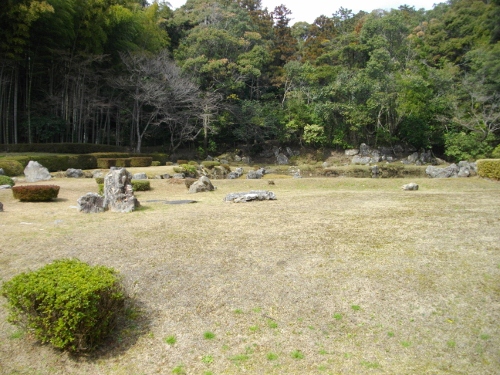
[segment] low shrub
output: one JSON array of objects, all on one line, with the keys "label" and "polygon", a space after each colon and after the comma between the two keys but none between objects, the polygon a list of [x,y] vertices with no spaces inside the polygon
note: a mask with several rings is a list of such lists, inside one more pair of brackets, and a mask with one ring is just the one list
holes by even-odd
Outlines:
[{"label": "low shrub", "polygon": [[159,161],[153,160],[151,164],[151,166],[160,166],[161,164],[161,162]]},{"label": "low shrub", "polygon": [[60,187],[55,185],[24,185],[22,186],[14,186],[12,189],[13,195],[15,199],[19,199],[21,201],[30,202],[34,202],[49,201],[53,199],[57,198],[59,191]]},{"label": "low shrub", "polygon": [[193,177],[193,178],[197,176],[197,165],[185,164],[184,164],[180,166],[184,169],[184,173],[188,175],[189,177]]},{"label": "low shrub", "polygon": [[117,158],[116,161],[115,166],[118,167],[131,167],[132,162],[131,158]]},{"label": "low shrub", "polygon": [[477,161],[478,175],[481,177],[495,179],[500,181],[500,159],[481,159]]},{"label": "low shrub", "polygon": [[104,184],[104,177],[96,177],[95,180],[97,184]]},{"label": "low shrub", "polygon": [[128,158],[129,156],[129,154],[128,153],[118,152],[98,152],[89,154],[97,159],[102,158],[109,158],[113,159],[120,158]]},{"label": "low shrub", "polygon": [[179,159],[178,161],[177,159],[177,164],[180,165],[184,164],[188,164],[188,160]]},{"label": "low shrub", "polygon": [[22,273],[16,276],[2,285],[1,293],[7,300],[7,306],[9,310],[9,321],[33,332],[34,336],[43,343],[49,343],[57,348],[73,352],[90,351],[96,348],[112,331],[115,327],[117,318],[123,310],[125,298],[120,282],[119,276],[115,270],[102,266],[91,266],[76,259],[63,259],[47,265],[37,271]]},{"label": "low shrub", "polygon": [[216,161],[202,161],[202,166],[207,169],[213,169],[215,167],[220,165],[220,162]]},{"label": "low shrub", "polygon": [[0,159],[0,166],[4,171],[5,175],[10,176],[18,176],[23,174],[24,172],[24,168],[25,168],[20,162],[16,160],[6,159]]},{"label": "low shrub", "polygon": [[152,157],[131,157],[131,167],[147,167],[151,166],[152,161]]},{"label": "low shrub", "polygon": [[98,158],[97,161],[97,167],[100,169],[109,169],[114,166],[116,166],[116,164],[117,158]]},{"label": "low shrub", "polygon": [[10,185],[11,187],[15,185],[15,183],[13,179],[9,177],[4,175],[0,175],[0,185]]},{"label": "low shrub", "polygon": [[148,191],[151,189],[149,180],[131,180],[131,184],[134,191]]},{"label": "low shrub", "polygon": [[98,183],[98,194],[102,196],[104,196],[104,183]]},{"label": "low shrub", "polygon": [[115,153],[122,152],[126,149],[125,147],[88,143],[83,144],[75,143],[45,143],[41,144],[31,143],[22,144],[16,144],[0,145],[0,149],[6,152],[21,153],[48,153],[71,154],[85,154],[101,152],[103,153],[108,152],[115,149]]},{"label": "low shrub", "polygon": [[184,173],[186,172],[184,168],[180,166],[174,166],[173,169],[174,172],[177,173]]}]

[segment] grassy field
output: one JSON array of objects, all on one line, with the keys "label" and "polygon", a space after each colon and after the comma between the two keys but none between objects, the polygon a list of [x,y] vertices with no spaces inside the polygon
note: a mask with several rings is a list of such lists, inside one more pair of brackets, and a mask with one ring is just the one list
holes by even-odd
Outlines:
[{"label": "grassy field", "polygon": [[[274,179],[276,185],[268,185],[266,180],[214,180],[217,191],[189,195],[185,186],[165,180],[151,180],[152,191],[135,194],[143,206],[134,213],[83,214],[76,211],[76,199],[90,191],[97,192],[95,180],[58,178],[48,183],[61,186],[58,200],[48,203],[22,203],[14,200],[10,190],[0,190],[4,211],[0,213],[0,280],[4,282],[20,272],[36,269],[56,259],[74,257],[92,264],[105,265],[119,270],[131,299],[123,325],[100,352],[90,356],[73,357],[36,343],[31,336],[6,322],[7,310],[0,307],[0,373],[41,375],[164,374],[500,374],[500,183],[477,178],[459,179],[373,179],[330,178]],[[273,190],[278,200],[237,204],[222,202],[225,194],[255,189]],[[416,181],[421,190],[412,192],[402,191],[402,184]],[[167,205],[165,200],[195,199],[195,204]],[[153,174],[165,171],[163,166],[145,171]]]}]

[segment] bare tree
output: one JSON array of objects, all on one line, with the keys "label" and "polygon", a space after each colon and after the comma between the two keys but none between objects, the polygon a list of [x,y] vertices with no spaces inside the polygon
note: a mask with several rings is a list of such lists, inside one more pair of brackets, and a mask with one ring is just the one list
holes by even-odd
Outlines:
[{"label": "bare tree", "polygon": [[127,97],[132,100],[132,124],[137,138],[135,151],[140,152],[143,138],[147,135],[152,126],[165,125],[170,134],[170,146],[172,151],[179,147],[183,141],[195,139],[203,128],[198,122],[202,108],[201,89],[183,75],[181,71],[169,57],[168,53],[164,51],[155,56],[148,56],[144,54],[130,54],[122,55],[122,59],[127,71],[125,75],[116,81],[115,85],[124,91]]}]

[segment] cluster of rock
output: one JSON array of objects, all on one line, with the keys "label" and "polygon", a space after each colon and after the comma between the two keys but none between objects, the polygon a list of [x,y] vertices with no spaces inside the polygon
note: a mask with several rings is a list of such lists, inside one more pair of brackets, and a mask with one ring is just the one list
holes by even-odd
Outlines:
[{"label": "cluster of rock", "polygon": [[204,176],[203,176],[189,186],[189,193],[197,193],[202,192],[213,191],[216,189],[213,185],[208,177]]},{"label": "cluster of rock", "polygon": [[235,193],[231,193],[227,195],[223,200],[226,202],[241,203],[253,201],[276,200],[277,199],[274,193],[270,191],[258,190],[254,190],[247,192]]},{"label": "cluster of rock", "polygon": [[246,178],[249,179],[260,179],[266,174],[266,170],[264,168],[260,168],[257,170],[251,170],[247,172],[247,174]]},{"label": "cluster of rock", "polygon": [[232,171],[227,175],[228,180],[229,179],[237,179],[243,175],[243,168],[239,167]]},{"label": "cluster of rock", "polygon": [[[397,145],[391,148],[388,147],[372,148],[364,143],[362,143],[358,149],[351,149],[345,150],[345,156],[352,156],[351,164],[356,164],[365,165],[377,163],[385,161],[388,162],[393,162],[399,160],[405,164],[410,164],[423,165],[436,162],[436,159],[432,155],[430,150],[418,152],[410,148],[404,148],[403,146]],[[404,157],[402,156],[408,154],[410,156]]]},{"label": "cluster of rock", "polygon": [[426,169],[426,173],[429,177],[434,178],[466,177],[473,176],[477,175],[477,167],[476,163],[470,163],[466,161],[462,161],[457,164],[452,164],[446,167],[441,168],[434,166],[428,166]]},{"label": "cluster of rock", "polygon": [[110,171],[104,178],[104,195],[103,197],[95,193],[88,193],[84,196],[80,197],[77,202],[79,211],[87,213],[97,213],[109,210],[115,212],[131,212],[141,205],[135,197],[131,183],[132,175],[124,168],[120,168],[112,167]]}]

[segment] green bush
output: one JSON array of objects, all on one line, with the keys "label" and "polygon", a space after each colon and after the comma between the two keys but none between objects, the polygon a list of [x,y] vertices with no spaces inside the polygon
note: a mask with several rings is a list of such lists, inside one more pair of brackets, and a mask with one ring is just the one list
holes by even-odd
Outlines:
[{"label": "green bush", "polygon": [[102,196],[104,196],[104,183],[98,183],[98,194]]},{"label": "green bush", "polygon": [[7,159],[0,159],[0,166],[4,171],[5,175],[10,176],[18,176],[23,174],[24,172],[24,167],[19,161]]},{"label": "green bush", "polygon": [[60,187],[55,185],[25,185],[21,186],[14,186],[12,189],[13,195],[15,199],[19,199],[21,201],[32,202],[36,202],[49,201],[53,199],[57,198]]},{"label": "green bush", "polygon": [[128,158],[129,156],[129,154],[128,153],[118,152],[98,152],[89,154],[97,159],[102,158],[109,158],[113,159],[120,158]]},{"label": "green bush", "polygon": [[15,185],[15,183],[13,179],[9,177],[4,175],[0,175],[0,185],[10,185],[11,187]]},{"label": "green bush", "polygon": [[492,152],[492,157],[496,159],[500,159],[500,145],[498,145]]},{"label": "green bush", "polygon": [[147,191],[151,189],[150,186],[150,181],[148,180],[131,180],[131,184],[134,191]]},{"label": "green bush", "polygon": [[30,160],[36,161],[51,172],[64,171],[68,169],[68,164],[69,156],[59,155],[39,155],[31,157],[30,156]]},{"label": "green bush", "polygon": [[197,165],[185,164],[181,165],[181,166],[189,177],[193,177],[193,178],[197,176]]},{"label": "green bush", "polygon": [[488,157],[491,152],[492,152],[493,148],[490,144],[492,140],[493,136],[489,136],[487,139],[483,139],[482,135],[474,132],[467,133],[462,131],[458,133],[449,133],[445,134],[445,155],[446,155],[456,162],[463,160],[472,161],[483,158]]},{"label": "green bush", "polygon": [[202,166],[207,169],[213,169],[215,167],[220,165],[220,162],[216,161],[202,161]]},{"label": "green bush", "polygon": [[151,166],[160,166],[161,164],[161,162],[159,161],[153,160],[151,164]]},{"label": "green bush", "polygon": [[97,184],[104,184],[104,177],[96,177],[95,180]]},{"label": "green bush", "polygon": [[117,158],[98,158],[97,161],[97,167],[101,169],[109,169],[114,166],[116,166],[116,164]]},{"label": "green bush", "polygon": [[115,166],[118,167],[123,167],[121,168],[127,167],[131,167],[132,162],[131,158],[117,158],[116,161]]},{"label": "green bush", "polygon": [[88,143],[84,144],[72,143],[46,143],[40,144],[32,143],[30,144],[16,144],[0,145],[0,149],[6,152],[25,153],[32,153],[36,152],[41,153],[76,154],[85,154],[102,152],[103,153],[108,152],[111,150],[115,150],[115,152],[122,152],[126,147],[96,144]]},{"label": "green bush", "polygon": [[478,175],[481,177],[489,178],[493,179],[500,180],[500,159],[482,159],[477,161]]},{"label": "green bush", "polygon": [[180,165],[184,164],[188,164],[188,160],[179,159],[178,161],[177,159],[177,164]]},{"label": "green bush", "polygon": [[151,166],[152,161],[152,157],[131,157],[131,167],[147,167]]},{"label": "green bush", "polygon": [[75,259],[63,259],[47,265],[37,271],[22,273],[2,285],[1,294],[6,297],[9,311],[9,321],[31,331],[43,343],[49,343],[57,348],[73,352],[90,351],[96,348],[112,331],[116,324],[117,318],[123,309],[125,299],[118,274],[112,269],[102,266],[92,266]]}]

